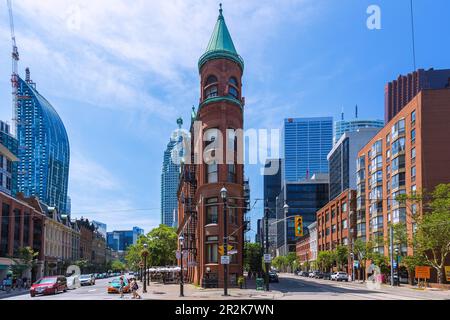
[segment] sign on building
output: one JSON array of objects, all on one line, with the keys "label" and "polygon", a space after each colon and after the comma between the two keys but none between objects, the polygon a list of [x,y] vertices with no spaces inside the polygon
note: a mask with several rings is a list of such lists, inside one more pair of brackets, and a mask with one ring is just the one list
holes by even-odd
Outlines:
[{"label": "sign on building", "polygon": [[266,263],[270,263],[272,262],[272,258],[271,254],[264,254],[264,262]]},{"label": "sign on building", "polygon": [[222,256],[221,259],[221,264],[224,265],[229,265],[230,263],[230,256]]}]

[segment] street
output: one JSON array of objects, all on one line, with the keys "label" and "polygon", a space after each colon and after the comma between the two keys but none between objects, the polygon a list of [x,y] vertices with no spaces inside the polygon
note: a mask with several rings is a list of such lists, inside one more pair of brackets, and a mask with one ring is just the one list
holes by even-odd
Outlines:
[{"label": "street", "polygon": [[[422,291],[408,287],[393,288],[385,286],[378,290],[369,290],[366,284],[337,282],[332,281],[306,278],[290,274],[280,274],[280,283],[271,283],[271,292],[258,291],[254,290],[254,281],[250,281],[247,289],[230,289],[230,300],[252,299],[257,300],[445,300],[450,300],[450,291],[428,290]],[[144,300],[222,300],[223,289],[200,289],[190,285],[185,285],[185,298],[179,298],[179,285],[165,285],[151,282],[147,293],[143,295]],[[83,287],[53,296],[39,296],[32,299],[29,294],[12,297],[4,300],[132,300],[129,293],[122,299],[117,295],[107,294],[107,286],[110,279],[96,280],[96,285]],[[142,284],[140,284],[140,294],[142,295]]]}]

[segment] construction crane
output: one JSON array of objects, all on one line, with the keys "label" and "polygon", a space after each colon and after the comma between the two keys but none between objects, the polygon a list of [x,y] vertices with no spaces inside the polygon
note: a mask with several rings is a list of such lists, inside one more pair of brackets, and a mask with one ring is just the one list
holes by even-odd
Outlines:
[{"label": "construction crane", "polygon": [[11,78],[12,88],[12,133],[16,135],[17,117],[18,119],[17,110],[18,98],[17,100],[19,82],[18,69],[19,54],[15,36],[14,23],[13,15],[12,4],[11,0],[7,0],[7,4],[9,13],[10,26],[12,45],[12,74]]}]

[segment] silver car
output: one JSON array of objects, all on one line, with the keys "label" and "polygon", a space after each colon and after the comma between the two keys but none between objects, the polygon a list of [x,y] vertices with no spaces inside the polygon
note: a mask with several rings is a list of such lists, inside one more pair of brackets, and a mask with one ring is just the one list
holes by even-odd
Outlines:
[{"label": "silver car", "polygon": [[84,274],[86,275],[82,275],[79,277],[80,283],[82,286],[87,285],[95,285],[95,278],[93,274]]}]

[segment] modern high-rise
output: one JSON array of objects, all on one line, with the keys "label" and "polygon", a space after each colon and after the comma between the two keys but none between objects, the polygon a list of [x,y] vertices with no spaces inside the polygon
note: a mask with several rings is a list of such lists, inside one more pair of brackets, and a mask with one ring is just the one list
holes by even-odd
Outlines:
[{"label": "modern high-rise", "polygon": [[264,206],[267,206],[269,209],[269,218],[271,219],[275,218],[276,214],[276,199],[279,194],[281,190],[281,186],[282,180],[281,171],[282,173],[281,166],[282,164],[281,159],[268,159],[265,164],[264,177]]},{"label": "modern high-rise", "polygon": [[127,250],[129,246],[136,244],[140,236],[144,234],[144,230],[134,226],[132,230],[127,230],[108,232],[107,235],[107,246],[113,250],[117,252],[123,252]]},{"label": "modern high-rise", "polygon": [[8,124],[0,120],[0,191],[12,196],[15,197],[17,193],[17,185],[18,163],[18,141],[12,136],[10,132],[10,128]]},{"label": "modern high-rise", "polygon": [[329,162],[330,188],[330,201],[334,199],[347,189],[356,190],[356,179],[353,178],[356,171],[356,162],[359,150],[367,144],[380,130],[379,128],[364,128],[356,131],[344,133],[334,146],[327,157]]},{"label": "modern high-rise", "polygon": [[[387,242],[390,223],[396,224],[400,222],[406,223],[409,237],[411,237],[415,229],[416,218],[427,212],[421,206],[412,201],[398,201],[399,196],[433,191],[438,184],[450,182],[450,148],[450,89],[423,89],[390,120],[382,130],[367,143],[358,153],[357,173],[357,237],[375,242],[377,251],[388,256],[390,251]],[[410,255],[414,252],[412,247],[402,246],[399,250],[402,255]]]},{"label": "modern high-rise", "polygon": [[400,75],[397,80],[388,83],[385,88],[385,119],[386,123],[393,119],[422,89],[442,89],[450,87],[450,69],[438,70],[432,68],[428,70],[420,69],[406,75]]},{"label": "modern high-rise", "polygon": [[282,138],[283,156],[284,154],[282,176],[284,181],[289,182],[298,182],[311,177],[315,174],[328,173],[328,165],[327,156],[332,148],[333,142],[333,117],[320,117],[318,118],[306,118],[286,119],[283,128]]},{"label": "modern high-rise", "polygon": [[36,196],[48,206],[58,208],[59,213],[67,213],[67,199],[70,153],[69,140],[63,122],[54,108],[36,89],[36,84],[32,82],[29,76],[29,70],[27,70],[27,77],[25,81],[19,78],[18,88],[17,127],[17,138],[19,142],[18,187],[19,191],[24,193],[26,197]]},{"label": "modern high-rise", "polygon": [[98,232],[106,239],[107,235],[107,225],[104,223],[96,221],[92,221],[92,224],[96,227]]},{"label": "modern high-rise", "polygon": [[334,138],[333,143],[336,144],[345,132],[355,132],[359,130],[359,129],[376,128],[380,129],[384,127],[384,120],[365,120],[355,119],[353,120],[345,120],[337,121],[335,124],[334,134]]},{"label": "modern high-rise", "polygon": [[179,129],[173,133],[165,151],[164,155],[161,178],[161,223],[170,227],[177,227],[178,223],[178,201],[177,194],[180,178],[180,160],[182,156],[181,151],[177,146],[182,142],[179,140],[184,138],[180,133],[182,123],[182,119],[178,119],[177,122],[179,126]]},{"label": "modern high-rise", "polygon": [[[277,198],[276,220],[277,232],[277,255],[284,255],[290,252],[295,252],[298,238],[295,235],[295,227],[294,216],[303,216],[304,232],[306,233],[310,225],[316,222],[316,212],[329,202],[329,181],[328,174],[314,174],[311,178],[298,182],[285,182],[282,186],[282,190]],[[286,203],[290,207],[286,213],[283,208]]]},{"label": "modern high-rise", "polygon": [[[241,147],[243,140],[235,131],[243,129],[245,100],[242,93],[242,78],[244,70],[244,61],[237,53],[221,10],[206,51],[200,58],[198,64],[200,79],[200,102],[191,127],[191,150],[200,149],[198,153],[207,156],[201,161],[196,160],[196,153],[186,155],[186,162],[182,165],[180,186],[178,193],[178,212],[179,220],[178,235],[184,238],[183,247],[190,249],[183,256],[183,264],[187,267],[186,276],[189,282],[206,287],[223,287],[226,279],[229,286],[237,286],[238,280],[243,274],[244,224],[244,218],[246,207],[246,184],[244,178],[244,167]],[[218,249],[226,242],[236,250],[235,254],[229,253],[228,278],[224,276],[226,266],[222,264]],[[224,200],[227,204],[227,211],[224,215]]]}]

